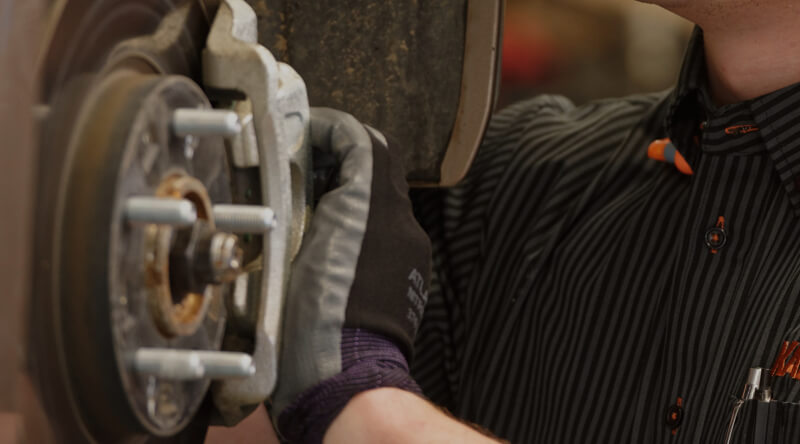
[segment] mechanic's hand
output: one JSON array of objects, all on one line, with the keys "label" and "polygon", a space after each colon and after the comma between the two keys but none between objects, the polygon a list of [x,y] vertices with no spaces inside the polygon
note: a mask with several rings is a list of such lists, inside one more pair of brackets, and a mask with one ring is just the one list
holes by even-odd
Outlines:
[{"label": "mechanic's hand", "polygon": [[334,155],[339,165],[338,186],[320,199],[302,246],[293,264],[286,304],[277,389],[272,399],[271,413],[274,421],[303,392],[342,372],[341,338],[343,328],[364,330],[384,337],[398,346],[407,359],[411,358],[413,342],[427,298],[427,287],[431,264],[430,241],[413,216],[407,185],[399,158],[387,148],[386,140],[378,131],[364,126],[349,114],[325,108],[313,108],[311,112],[311,135],[313,148]]}]

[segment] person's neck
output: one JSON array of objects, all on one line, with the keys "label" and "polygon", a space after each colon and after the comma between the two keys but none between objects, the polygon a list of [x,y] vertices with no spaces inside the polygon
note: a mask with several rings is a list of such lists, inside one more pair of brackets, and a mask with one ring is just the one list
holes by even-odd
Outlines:
[{"label": "person's neck", "polygon": [[800,82],[800,28],[795,13],[787,16],[768,20],[763,18],[750,21],[734,27],[731,23],[722,23],[718,26],[703,26],[705,47],[711,93],[713,99],[717,105],[735,103],[755,98],[790,85]]}]

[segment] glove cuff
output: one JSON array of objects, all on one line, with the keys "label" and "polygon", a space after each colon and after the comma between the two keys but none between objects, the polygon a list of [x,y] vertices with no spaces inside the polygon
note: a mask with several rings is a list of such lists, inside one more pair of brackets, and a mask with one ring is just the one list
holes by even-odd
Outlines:
[{"label": "glove cuff", "polygon": [[325,432],[352,397],[364,391],[385,387],[394,387],[421,395],[421,389],[410,376],[407,361],[396,345],[385,337],[359,329],[344,328],[342,332],[341,350],[342,362],[342,372],[305,391],[281,413],[278,422],[279,430],[286,440],[293,443],[314,444],[322,443]]}]

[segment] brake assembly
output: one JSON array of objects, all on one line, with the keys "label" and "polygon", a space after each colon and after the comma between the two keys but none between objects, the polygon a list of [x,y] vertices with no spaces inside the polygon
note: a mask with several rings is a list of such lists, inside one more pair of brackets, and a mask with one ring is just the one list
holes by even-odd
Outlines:
[{"label": "brake assembly", "polygon": [[232,426],[269,397],[275,385],[282,309],[289,262],[299,247],[308,216],[307,199],[310,162],[308,102],[304,82],[288,65],[278,62],[256,40],[256,14],[243,0],[226,0],[218,4],[151,0],[127,3],[75,1],[61,11],[61,19],[54,24],[43,64],[46,90],[38,110],[41,143],[40,184],[36,217],[35,268],[29,367],[57,437],[68,442],[198,442],[213,416]]}]

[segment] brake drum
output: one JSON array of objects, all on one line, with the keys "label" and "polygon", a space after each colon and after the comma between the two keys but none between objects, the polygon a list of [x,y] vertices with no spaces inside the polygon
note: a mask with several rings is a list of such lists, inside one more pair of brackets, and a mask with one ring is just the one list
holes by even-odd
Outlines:
[{"label": "brake drum", "polygon": [[[221,136],[196,137],[174,133],[174,112],[179,109],[210,109],[210,102],[199,85],[200,54],[209,25],[208,13],[197,3],[160,0],[101,2],[78,0],[63,4],[49,30],[49,45],[42,60],[43,97],[38,109],[41,138],[31,314],[30,370],[59,442],[143,442],[161,437],[172,442],[200,442],[209,421],[208,378],[165,377],[165,369],[143,370],[137,351],[220,350],[225,324],[224,295],[232,290],[227,283],[193,280],[193,261],[199,262],[215,231],[212,205],[232,203],[229,168]],[[159,221],[157,215],[130,215],[129,201],[138,198],[189,203],[197,221],[190,226]],[[153,39],[169,23],[174,33]]]}]

